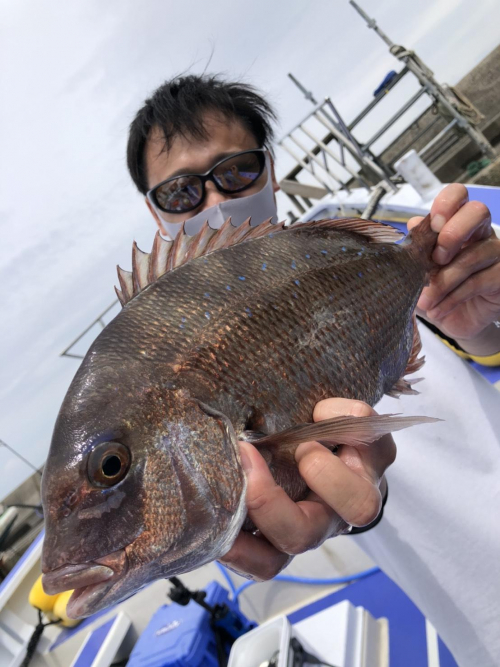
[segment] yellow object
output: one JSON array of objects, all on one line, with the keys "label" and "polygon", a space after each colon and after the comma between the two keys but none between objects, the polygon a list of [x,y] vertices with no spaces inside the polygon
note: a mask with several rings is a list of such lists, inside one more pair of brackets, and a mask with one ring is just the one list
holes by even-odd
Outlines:
[{"label": "yellow object", "polygon": [[72,590],[60,593],[57,597],[53,610],[54,615],[62,620],[62,625],[66,627],[72,627],[77,625],[81,621],[79,620],[70,619],[67,615],[66,611],[67,605],[71,596],[73,592]]},{"label": "yellow object", "polygon": [[440,341],[450,348],[454,352],[459,356],[464,359],[469,359],[481,365],[491,367],[500,366],[500,352],[493,355],[485,356],[478,356],[469,354],[463,351],[458,349],[448,341],[442,338],[436,334]]},{"label": "yellow object", "polygon": [[52,620],[61,619],[63,626],[70,627],[77,625],[80,621],[78,620],[69,619],[66,612],[67,605],[72,594],[73,590],[66,591],[55,595],[49,595],[44,592],[42,584],[42,576],[40,575],[34,584],[29,594],[29,604],[46,614]]},{"label": "yellow object", "polygon": [[482,357],[478,356],[470,355],[470,358],[474,361],[484,366],[494,367],[495,366],[500,366],[500,352],[493,355],[486,356]]},{"label": "yellow object", "polygon": [[40,575],[34,584],[29,594],[29,603],[34,607],[41,610],[42,612],[47,613],[52,612],[56,601],[59,595],[49,595],[44,592],[41,581],[42,581],[42,575]]},{"label": "yellow object", "polygon": [[466,360],[470,359],[471,358],[468,354],[461,350],[460,350],[453,345],[448,341],[447,340],[442,338],[437,334],[436,335],[439,340],[452,350],[452,351],[460,357]]}]

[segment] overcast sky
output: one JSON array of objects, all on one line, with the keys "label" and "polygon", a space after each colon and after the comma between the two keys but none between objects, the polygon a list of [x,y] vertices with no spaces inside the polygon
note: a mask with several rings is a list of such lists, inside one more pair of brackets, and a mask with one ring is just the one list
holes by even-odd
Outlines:
[{"label": "overcast sky", "polygon": [[[345,0],[232,1],[100,0],[0,0],[0,143],[1,147],[0,260],[0,437],[38,466],[45,460],[55,417],[78,362],[58,355],[114,298],[115,264],[129,268],[132,238],[148,251],[155,229],[140,196],[135,192],[126,171],[124,156],[128,125],[145,98],[166,79],[181,72],[220,72],[256,85],[268,95],[280,115],[279,136],[294,126],[311,107],[286,76],[290,71],[320,99],[329,94],[348,121],[366,104],[388,70],[400,68],[383,44]],[[476,0],[473,11],[468,0],[359,0],[362,6],[394,41],[416,50],[441,82],[455,83],[499,43],[498,0]],[[30,474],[29,468],[0,447],[0,499]],[[278,176],[282,178],[290,163],[278,151]]]}]

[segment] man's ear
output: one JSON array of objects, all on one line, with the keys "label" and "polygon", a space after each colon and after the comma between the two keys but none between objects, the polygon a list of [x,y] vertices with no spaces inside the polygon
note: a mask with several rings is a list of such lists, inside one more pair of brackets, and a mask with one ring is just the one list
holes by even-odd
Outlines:
[{"label": "man's ear", "polygon": [[274,193],[278,192],[281,189],[279,184],[277,181],[275,173],[274,161],[272,156],[270,156],[271,174],[272,184]]},{"label": "man's ear", "polygon": [[161,233],[164,231],[159,217],[157,213],[148,198],[146,196],[145,200],[146,204],[155,220],[156,223]]}]

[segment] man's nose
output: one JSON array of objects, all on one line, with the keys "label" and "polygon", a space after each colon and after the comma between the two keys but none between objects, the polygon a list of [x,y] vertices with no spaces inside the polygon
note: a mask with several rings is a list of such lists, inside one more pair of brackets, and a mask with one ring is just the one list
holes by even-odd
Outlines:
[{"label": "man's nose", "polygon": [[201,210],[205,210],[222,202],[230,200],[231,196],[218,191],[214,184],[210,182],[206,182],[206,196]]}]

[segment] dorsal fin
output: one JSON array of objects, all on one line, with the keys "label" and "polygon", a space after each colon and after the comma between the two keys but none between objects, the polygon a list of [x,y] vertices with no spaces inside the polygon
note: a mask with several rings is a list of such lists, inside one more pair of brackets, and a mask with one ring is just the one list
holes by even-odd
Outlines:
[{"label": "dorsal fin", "polygon": [[133,296],[133,282],[132,273],[124,270],[117,266],[118,279],[120,284],[121,290],[115,287],[115,290],[120,301],[123,307]]},{"label": "dorsal fin", "polygon": [[[185,230],[185,225],[174,241],[165,241],[158,231],[155,237],[151,254],[143,252],[134,241],[132,256],[132,273],[117,267],[121,290],[115,288],[122,307],[147,286],[153,283],[165,273],[191,260],[214,251],[268,235],[272,232],[280,232],[285,229],[285,223],[272,223],[271,218],[256,226],[251,226],[249,218],[236,228],[229,217],[219,229],[213,229],[206,222],[195,236],[189,236]],[[293,230],[319,228],[337,229],[356,233],[366,237],[369,242],[378,243],[394,243],[404,236],[401,232],[390,226],[368,220],[355,219],[323,220],[297,224],[289,229]]]},{"label": "dorsal fin", "polygon": [[304,228],[313,227],[318,228],[325,227],[331,229],[336,229],[356,233],[366,237],[370,242],[377,243],[394,243],[403,238],[404,234],[392,226],[378,222],[356,218],[348,218],[335,220],[328,219],[310,222],[299,225]]}]

